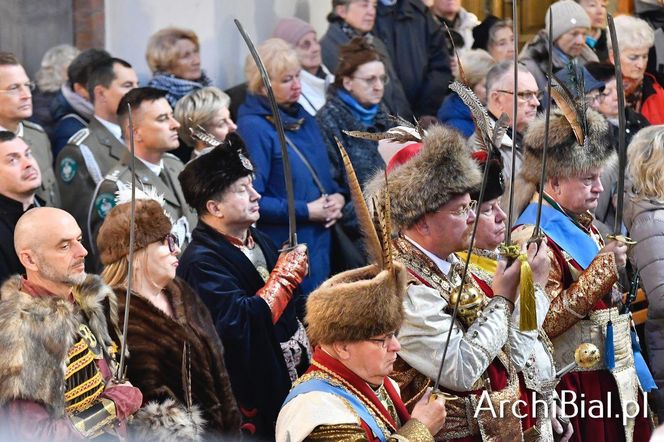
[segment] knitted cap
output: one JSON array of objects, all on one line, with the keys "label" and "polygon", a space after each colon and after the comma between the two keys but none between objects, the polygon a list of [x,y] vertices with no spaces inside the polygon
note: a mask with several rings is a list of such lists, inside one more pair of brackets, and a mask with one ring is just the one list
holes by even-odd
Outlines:
[{"label": "knitted cap", "polygon": [[281,18],[273,31],[272,37],[281,39],[287,42],[292,46],[296,46],[301,39],[306,35],[311,32],[315,33],[315,29],[308,23],[296,17]]},{"label": "knitted cap", "polygon": [[[552,36],[554,42],[562,35],[576,27],[591,28],[590,20],[584,8],[573,0],[562,0],[552,4],[550,7],[553,13],[553,27]],[[545,28],[548,36],[549,28],[549,10],[547,10],[545,17]]]}]

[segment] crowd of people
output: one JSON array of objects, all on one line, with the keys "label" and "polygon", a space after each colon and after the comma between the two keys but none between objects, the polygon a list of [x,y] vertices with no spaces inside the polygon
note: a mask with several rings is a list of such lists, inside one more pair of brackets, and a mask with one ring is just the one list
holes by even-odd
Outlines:
[{"label": "crowd of people", "polygon": [[[310,24],[296,17],[280,18],[270,38],[255,45],[272,84],[269,91],[254,58],[246,57],[245,82],[222,91],[205,72],[196,31],[172,27],[157,31],[146,44],[146,59],[153,76],[142,86],[133,67],[117,53],[59,45],[47,51],[33,82],[13,53],[0,52],[0,423],[0,440],[76,440],[102,437],[134,440],[381,441],[648,441],[664,415],[664,303],[661,299],[664,225],[664,4],[659,0],[635,0],[635,14],[615,17],[616,42],[608,34],[606,0],[558,0],[543,15],[545,26],[516,54],[512,20],[489,15],[482,23],[457,0],[332,0],[328,29],[320,37]],[[630,314],[630,294],[639,286],[650,303],[642,344]],[[618,162],[623,114],[626,163]],[[562,85],[554,95],[545,95],[549,81]],[[541,174],[545,143],[548,167]]]}]

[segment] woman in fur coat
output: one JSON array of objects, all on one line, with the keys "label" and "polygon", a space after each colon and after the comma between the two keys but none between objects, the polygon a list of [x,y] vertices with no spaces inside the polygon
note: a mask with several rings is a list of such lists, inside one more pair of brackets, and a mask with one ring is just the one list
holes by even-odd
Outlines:
[{"label": "woman in fur coat", "polygon": [[[132,290],[127,338],[129,353],[127,375],[129,380],[143,392],[144,406],[135,420],[136,437],[140,440],[147,436],[152,440],[199,440],[210,437],[239,435],[239,414],[222,356],[223,350],[207,308],[189,286],[175,276],[180,251],[175,236],[171,234],[171,222],[156,199],[141,199],[136,202],[135,220],[136,224]],[[128,271],[130,203],[123,203],[115,207],[109,214],[100,230],[97,242],[101,260],[105,267],[101,276],[117,293],[121,327],[125,306]]]}]

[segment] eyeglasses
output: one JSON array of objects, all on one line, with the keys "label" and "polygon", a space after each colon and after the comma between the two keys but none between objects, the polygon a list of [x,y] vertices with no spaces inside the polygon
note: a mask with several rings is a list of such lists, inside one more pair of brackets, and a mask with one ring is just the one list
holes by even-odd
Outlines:
[{"label": "eyeglasses", "polygon": [[[517,94],[518,98],[523,101],[529,101],[535,99],[541,101],[543,97],[544,93],[541,91],[518,91]],[[513,91],[501,90],[496,90],[496,92],[505,93],[513,95],[514,93]]]},{"label": "eyeglasses", "polygon": [[177,251],[179,247],[179,241],[177,237],[172,233],[168,233],[163,239],[162,242],[164,241],[167,243],[170,253],[173,253]]},{"label": "eyeglasses", "polygon": [[31,92],[35,90],[36,86],[35,82],[30,81],[25,83],[19,83],[11,84],[8,88],[0,90],[0,92],[10,95],[15,96],[20,94],[23,89],[25,89]]},{"label": "eyeglasses", "polygon": [[586,95],[586,99],[587,103],[591,104],[599,101],[601,97],[601,94],[597,93],[599,94],[590,95]]},{"label": "eyeglasses", "polygon": [[398,331],[394,331],[385,335],[385,337],[381,338],[371,338],[367,339],[367,341],[376,342],[374,343],[379,343],[383,349],[386,349],[389,345],[392,340],[392,339],[396,337],[398,333]]},{"label": "eyeglasses", "polygon": [[379,81],[381,82],[384,87],[388,84],[389,84],[390,78],[386,75],[383,75],[379,76],[372,76],[367,78],[359,77],[351,77],[355,79],[361,80],[368,86],[372,87],[376,85]]},{"label": "eyeglasses", "polygon": [[476,200],[471,200],[469,203],[455,210],[445,211],[439,210],[440,212],[444,212],[452,214],[452,215],[461,217],[468,218],[469,214],[472,210],[474,213],[478,203]]}]

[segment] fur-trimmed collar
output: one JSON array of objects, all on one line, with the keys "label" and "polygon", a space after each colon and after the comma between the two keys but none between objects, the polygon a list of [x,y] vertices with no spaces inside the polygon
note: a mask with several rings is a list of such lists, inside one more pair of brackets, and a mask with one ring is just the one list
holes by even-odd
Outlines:
[{"label": "fur-trimmed collar", "polygon": [[0,346],[3,350],[3,356],[0,360],[0,373],[4,373],[0,380],[0,406],[14,399],[21,399],[39,402],[47,406],[57,418],[64,414],[65,363],[68,352],[77,337],[77,333],[84,316],[87,324],[96,337],[107,346],[112,343],[104,313],[104,300],[108,297],[112,310],[114,303],[117,310],[114,293],[101,280],[98,276],[88,276],[84,283],[74,289],[75,303],[57,296],[32,296],[22,291],[22,277],[17,275],[5,282],[0,290]]}]

